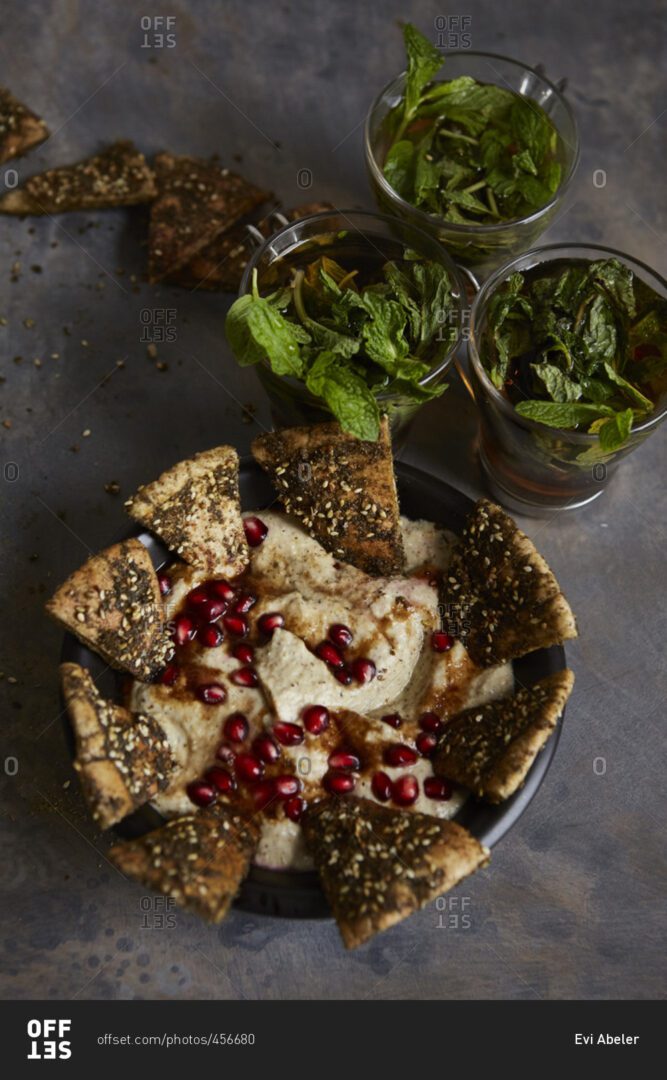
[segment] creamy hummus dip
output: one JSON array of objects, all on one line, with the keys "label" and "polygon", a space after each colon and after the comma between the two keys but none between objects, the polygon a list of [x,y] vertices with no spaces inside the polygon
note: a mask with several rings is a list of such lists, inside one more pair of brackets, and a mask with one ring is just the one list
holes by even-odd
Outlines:
[{"label": "creamy hummus dip", "polygon": [[[166,610],[177,642],[176,656],[159,681],[149,684],[134,681],[129,693],[131,709],[150,714],[162,724],[177,762],[169,787],[152,804],[167,818],[190,811],[194,802],[204,803],[216,786],[206,775],[213,765],[230,779],[231,796],[255,806],[262,817],[262,836],[255,862],[264,867],[305,869],[311,866],[298,821],[299,805],[324,797],[336,782],[362,796],[441,817],[453,817],[466,799],[464,792],[442,781],[435,785],[424,734],[434,732],[458,711],[510,693],[513,685],[511,664],[479,670],[459,642],[447,642],[443,652],[434,647],[433,634],[441,630],[437,582],[448,563],[456,537],[430,522],[402,519],[407,572],[401,577],[376,578],[337,560],[281,512],[263,511],[258,515],[268,530],[262,542],[251,550],[250,566],[240,579],[205,583],[202,573],[179,562],[163,574]],[[322,731],[310,732],[304,712],[316,704],[329,722]],[[260,756],[258,740],[269,735],[279,756],[275,762]],[[350,631],[351,642],[340,645],[331,627]],[[284,795],[268,794],[277,776],[283,778]],[[233,598],[215,605],[218,592]],[[254,759],[260,776],[251,776]]]}]

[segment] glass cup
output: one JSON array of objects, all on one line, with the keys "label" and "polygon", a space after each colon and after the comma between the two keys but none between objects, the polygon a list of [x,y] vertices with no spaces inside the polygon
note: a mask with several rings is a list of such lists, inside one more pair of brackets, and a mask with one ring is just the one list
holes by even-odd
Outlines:
[{"label": "glass cup", "polygon": [[600,496],[622,459],[639,446],[667,415],[667,402],[662,401],[648,419],[634,426],[625,445],[611,453],[602,452],[597,436],[583,432],[551,428],[520,416],[508,398],[495,387],[482,364],[480,353],[490,299],[498,287],[512,274],[561,260],[595,260],[614,257],[625,264],[660,296],[667,299],[667,282],[644,264],[620,252],[597,245],[563,244],[537,248],[502,266],[485,283],[477,294],[471,311],[468,344],[468,370],[461,373],[477,406],[479,418],[479,455],[489,488],[495,497],[512,511],[530,516],[545,516],[566,509],[576,509],[589,503]]},{"label": "glass cup", "polygon": [[[419,384],[431,387],[441,383],[449,370],[463,337],[464,285],[457,268],[448,254],[434,239],[412,225],[384,215],[350,210],[327,211],[287,224],[258,247],[245,269],[239,292],[241,296],[251,291],[253,271],[257,269],[259,293],[266,293],[284,282],[285,268],[296,261],[314,259],[324,254],[343,262],[347,259],[354,265],[371,260],[378,263],[401,256],[406,249],[414,251],[421,257],[437,263],[445,269],[451,281],[454,303],[449,324],[453,321],[455,332],[451,346],[439,348],[437,334],[433,342],[433,367]],[[266,361],[256,365],[257,374],[270,400],[272,421],[278,427],[317,423],[333,419],[325,403],[308,391],[304,383],[292,377],[277,376]],[[381,411],[388,414],[394,449],[401,448],[420,405],[394,394],[380,392],[377,397]]]},{"label": "glass cup", "polygon": [[579,140],[574,114],[562,94],[563,84],[555,86],[540,71],[500,55],[463,50],[446,53],[443,70],[446,80],[470,76],[481,82],[498,84],[538,103],[549,116],[559,135],[562,180],[557,192],[547,204],[527,217],[499,224],[473,225],[452,223],[415,207],[399,196],[383,176],[383,163],[392,140],[392,110],[402,101],[406,76],[405,71],[387,85],[373,102],[366,118],[364,138],[366,165],[374,195],[379,208],[423,229],[447,247],[457,262],[473,269],[478,276],[484,277],[508,258],[531,247],[549,224],[568,190],[579,159]]}]

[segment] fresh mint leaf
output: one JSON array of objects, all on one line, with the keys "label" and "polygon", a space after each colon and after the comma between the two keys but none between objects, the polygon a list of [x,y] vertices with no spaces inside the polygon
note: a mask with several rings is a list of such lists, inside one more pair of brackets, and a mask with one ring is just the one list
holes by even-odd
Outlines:
[{"label": "fresh mint leaf", "polygon": [[614,415],[603,422],[598,429],[599,444],[603,452],[610,453],[620,448],[627,440],[630,434],[634,417],[633,410],[629,408]]},{"label": "fresh mint leaf", "polygon": [[620,387],[624,394],[631,399],[639,410],[649,413],[653,410],[654,406],[653,402],[627,380],[616,372],[614,368],[609,364],[605,363],[604,368],[608,377],[616,386]]},{"label": "fresh mint leaf", "polygon": [[391,374],[395,373],[400,362],[408,355],[409,345],[404,335],[407,318],[405,310],[397,301],[386,299],[367,290],[363,295],[363,301],[370,318],[363,327],[361,333],[366,353],[372,360]]},{"label": "fresh mint leaf", "polygon": [[383,169],[384,177],[394,190],[403,198],[409,201],[414,195],[416,161],[415,146],[408,140],[402,140],[393,144],[386,157]]},{"label": "fresh mint leaf", "polygon": [[547,392],[554,402],[573,402],[578,400],[582,394],[581,386],[555,365],[543,362],[530,365],[536,375],[544,385]]},{"label": "fresh mint leaf", "polygon": [[380,415],[378,404],[372,392],[363,378],[355,372],[336,354],[324,351],[317,357],[306,378],[306,386],[311,393],[323,399],[343,430],[363,440],[376,441],[379,435]]},{"label": "fresh mint leaf", "polygon": [[225,325],[226,336],[238,362],[245,366],[268,360],[274,372],[279,375],[301,376],[303,372],[303,361],[300,351],[300,346],[310,341],[311,337],[303,327],[290,321],[266,300],[260,297],[246,295],[237,299],[228,312]]},{"label": "fresh mint leaf", "polygon": [[583,423],[590,423],[601,416],[615,415],[613,410],[603,405],[586,404],[577,402],[561,403],[533,400],[519,402],[515,407],[517,413],[521,416],[541,423],[551,427],[567,429],[574,428]]},{"label": "fresh mint leaf", "polygon": [[617,329],[614,314],[604,296],[598,294],[588,307],[582,327],[581,339],[589,362],[588,370],[589,374],[596,366],[613,360],[616,354],[618,339]]},{"label": "fresh mint leaf", "polygon": [[403,33],[408,65],[405,91],[404,114],[404,124],[410,120],[416,112],[423,91],[440,69],[443,63],[443,57],[433,44],[411,24],[406,23],[403,28]]}]

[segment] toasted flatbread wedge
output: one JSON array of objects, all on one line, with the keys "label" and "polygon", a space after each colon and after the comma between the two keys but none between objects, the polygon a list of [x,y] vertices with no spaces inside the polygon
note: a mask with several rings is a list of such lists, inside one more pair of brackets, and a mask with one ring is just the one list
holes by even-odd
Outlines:
[{"label": "toasted flatbread wedge", "polygon": [[196,455],[191,459],[177,464],[165,472],[155,481],[141,488],[125,504],[131,516],[161,537],[165,544],[185,561],[211,574],[223,574],[230,577],[241,573],[247,564],[249,556],[241,514],[238,478],[238,455],[232,447],[222,446]]},{"label": "toasted flatbread wedge", "polygon": [[47,612],[115,668],[129,673],[140,679],[150,679],[163,668],[173,648],[165,627],[159,586],[148,551],[138,539],[131,539],[115,545],[92,557],[69,577],[46,605]]},{"label": "toasted flatbread wedge", "polygon": [[575,619],[554,575],[531,541],[505,512],[488,500],[481,499],[470,514],[444,583],[442,599],[459,628],[456,632],[476,664],[486,667],[514,659],[540,648],[548,647],[578,636]]},{"label": "toasted flatbread wedge", "polygon": [[0,212],[21,215],[53,214],[68,211],[109,208],[147,202],[154,198],[156,191],[153,174],[144,157],[130,141],[118,141],[99,154],[76,164],[55,168],[29,178],[23,186],[7,193],[0,200]]},{"label": "toasted flatbread wedge", "polygon": [[[209,291],[238,292],[243,273],[254,249],[254,243],[248,234],[247,225],[252,223],[266,238],[279,227],[273,220],[271,213],[257,221],[247,219],[223,233],[215,240],[204,248],[185,266],[167,277],[169,283],[193,289],[203,289]],[[329,203],[309,203],[282,212],[289,221],[295,221],[312,214],[334,209]]]},{"label": "toasted flatbread wedge", "polygon": [[345,434],[336,422],[280,430],[259,436],[251,446],[254,457],[271,478],[286,512],[295,517],[324,548],[343,560],[370,574],[387,575],[400,572],[404,565],[404,553],[388,423],[385,417],[377,443],[367,442]]},{"label": "toasted flatbread wedge", "polygon": [[31,148],[43,142],[50,135],[46,124],[26,106],[19,102],[5,87],[0,87],[0,164],[24,154]]},{"label": "toasted flatbread wedge", "polygon": [[307,812],[303,821],[306,842],[315,862],[324,892],[330,904],[346,947],[355,948],[379,932],[395,924],[454,886],[465,877],[488,861],[488,851],[463,828],[455,823],[418,813],[395,810],[365,799],[348,796],[338,799],[327,799],[313,805]]},{"label": "toasted flatbread wedge", "polygon": [[161,153],[154,160],[159,193],[151,208],[149,236],[149,281],[156,282],[187,264],[203,248],[215,240],[218,235],[231,227],[243,216],[268,199],[269,195],[214,160],[206,161],[190,157]]},{"label": "toasted flatbread wedge", "polygon": [[158,829],[136,840],[114,846],[109,853],[111,859],[121,872],[151,889],[172,897],[179,906],[217,924],[225,917],[248,871],[259,837],[259,827],[230,806],[219,803],[213,807],[173,819]]},{"label": "toasted flatbread wedge", "polygon": [[88,671],[76,664],[68,663],[60,667],[63,693],[76,739],[76,755],[74,766],[80,777],[84,793],[94,818],[102,828],[109,828],[153,798],[168,785],[169,775],[175,764],[165,733],[157,721],[145,714],[134,714],[100,695]]},{"label": "toasted flatbread wedge", "polygon": [[435,773],[466,787],[480,798],[492,803],[502,802],[521,787],[532,764],[554,730],[572,689],[574,678],[572,671],[565,669],[544,678],[530,687],[519,690],[515,695],[469,709],[448,720],[435,752],[433,766]]}]

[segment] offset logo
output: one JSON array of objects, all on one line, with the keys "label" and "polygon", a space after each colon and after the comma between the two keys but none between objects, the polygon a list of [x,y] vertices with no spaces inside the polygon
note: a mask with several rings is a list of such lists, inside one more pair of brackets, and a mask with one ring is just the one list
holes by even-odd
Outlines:
[{"label": "offset logo", "polygon": [[71,1019],[30,1019],[27,1025],[27,1033],[30,1040],[30,1049],[27,1055],[28,1060],[63,1060],[71,1057],[71,1044],[68,1037],[71,1030]]}]

